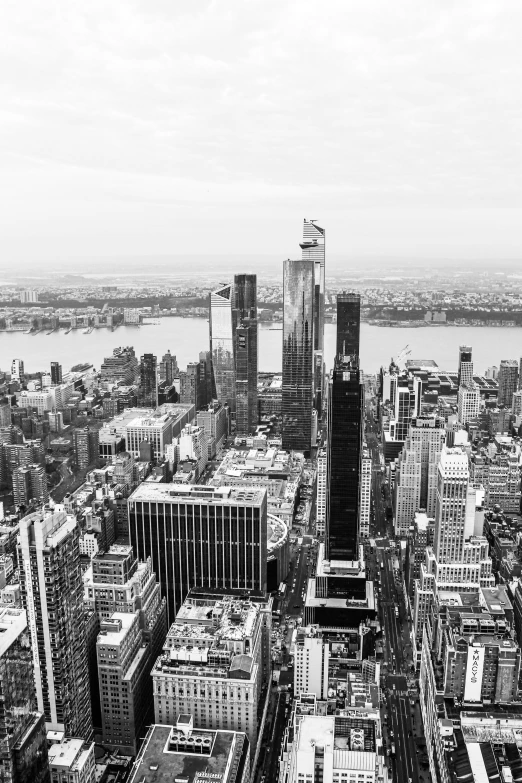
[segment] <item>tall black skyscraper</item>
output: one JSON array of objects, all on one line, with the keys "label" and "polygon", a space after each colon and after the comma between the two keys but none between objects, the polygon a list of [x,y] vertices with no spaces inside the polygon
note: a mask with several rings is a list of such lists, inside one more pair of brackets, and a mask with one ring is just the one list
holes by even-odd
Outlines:
[{"label": "tall black skyscraper", "polygon": [[336,356],[342,355],[359,356],[360,338],[360,295],[356,293],[342,293],[337,298],[337,327]]},{"label": "tall black skyscraper", "polygon": [[253,433],[258,422],[257,399],[258,364],[257,285],[257,277],[253,274],[241,274],[234,277],[234,304],[233,317],[234,339],[235,383],[236,418],[236,431],[243,433]]},{"label": "tall black skyscraper", "polygon": [[[337,300],[337,353],[330,377],[328,395],[327,503],[326,536],[326,558],[340,560],[358,560],[359,516],[363,431],[364,393],[359,364],[360,297],[356,294],[343,294]],[[347,351],[348,347],[353,351],[350,355]]]},{"label": "tall black skyscraper", "polygon": [[157,404],[157,358],[152,354],[147,353],[142,356],[140,360],[140,375],[139,398],[139,407],[149,407],[154,408]]},{"label": "tall black skyscraper", "polygon": [[357,357],[338,355],[329,381],[328,412],[327,504],[326,547],[326,559],[349,560],[358,560],[359,509],[363,429],[364,389],[361,380]]},{"label": "tall black skyscraper", "polygon": [[311,448],[312,426],[312,415],[314,396],[314,312],[315,290],[314,262],[310,260],[288,260],[284,261],[283,297],[284,301],[283,330],[282,397],[282,449],[306,451]]},{"label": "tall black skyscraper", "polygon": [[62,383],[62,365],[57,362],[51,362],[51,381],[52,385],[58,385]]}]

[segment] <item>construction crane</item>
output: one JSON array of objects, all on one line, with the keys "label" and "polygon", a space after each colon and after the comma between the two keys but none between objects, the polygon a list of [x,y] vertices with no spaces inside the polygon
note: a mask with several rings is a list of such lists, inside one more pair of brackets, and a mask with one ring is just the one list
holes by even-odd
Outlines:
[{"label": "construction crane", "polygon": [[396,358],[392,357],[391,364],[398,368],[400,370],[400,364],[405,358],[411,354],[411,350],[407,344],[399,353]]}]

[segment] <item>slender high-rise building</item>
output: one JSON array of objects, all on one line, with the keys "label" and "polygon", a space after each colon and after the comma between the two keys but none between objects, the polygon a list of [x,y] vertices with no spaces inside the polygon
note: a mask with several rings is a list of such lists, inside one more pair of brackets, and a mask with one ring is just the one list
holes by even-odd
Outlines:
[{"label": "slender high-rise building", "polygon": [[236,403],[236,428],[238,432],[250,434],[254,432],[258,421],[257,397],[258,359],[257,308],[257,277],[253,274],[241,274],[234,277],[234,311],[233,316],[235,344],[235,381]]},{"label": "slender high-rise building", "polygon": [[313,326],[314,332],[313,340],[314,358],[314,404],[316,409],[320,414],[322,406],[322,398],[324,367],[324,319],[325,297],[325,230],[315,224],[314,220],[304,219],[303,230],[303,240],[300,244],[303,260],[311,260],[314,264],[314,292],[313,296],[314,318]]},{"label": "slender high-rise building", "polygon": [[502,359],[500,363],[498,378],[498,406],[512,407],[513,393],[517,390],[518,384],[518,375],[519,369],[517,360]]},{"label": "slender high-rise building", "polygon": [[69,736],[88,739],[92,732],[92,727],[86,647],[86,629],[83,602],[83,589],[79,548],[80,532],[76,519],[61,510],[50,511],[43,509],[20,520],[18,551],[23,605],[26,610],[31,638],[38,710],[44,714],[48,730],[63,731]]},{"label": "slender high-rise building", "polygon": [[358,560],[360,487],[363,432],[364,387],[361,381],[358,358],[340,355],[336,359],[329,383],[328,408],[327,516],[326,529],[326,559],[337,560]]},{"label": "slender high-rise building", "polygon": [[58,385],[62,383],[62,366],[59,362],[53,361],[50,366],[51,368],[51,382],[53,386]]},{"label": "slender high-rise building", "polygon": [[458,386],[464,385],[469,383],[473,383],[473,373],[472,350],[471,346],[463,345],[459,347],[458,381]]},{"label": "slender high-rise building", "polygon": [[220,288],[210,294],[210,316],[209,320],[211,353],[212,357],[212,376],[213,396],[224,404],[228,404],[232,413],[235,414],[235,372],[234,349],[233,296],[233,284],[223,284]]},{"label": "slender high-rise building", "polygon": [[311,260],[284,260],[283,298],[284,302],[283,331],[282,393],[282,449],[306,451],[310,449],[312,444],[312,415],[315,383],[314,372],[314,331],[315,309],[315,263]]},{"label": "slender high-rise building", "polygon": [[153,408],[157,407],[157,359],[155,355],[147,353],[140,358],[140,375],[139,398],[139,406]]},{"label": "slender high-rise building", "polygon": [[343,293],[337,296],[337,328],[336,355],[351,355],[359,356],[360,338],[360,294],[356,293]]}]

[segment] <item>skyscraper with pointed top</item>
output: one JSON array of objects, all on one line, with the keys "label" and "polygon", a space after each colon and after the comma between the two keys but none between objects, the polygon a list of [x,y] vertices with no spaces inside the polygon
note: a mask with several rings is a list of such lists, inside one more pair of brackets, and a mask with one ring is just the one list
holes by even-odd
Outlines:
[{"label": "skyscraper with pointed top", "polygon": [[233,415],[235,411],[235,373],[234,350],[233,299],[233,284],[223,284],[210,294],[210,316],[209,320],[212,367],[212,378],[213,394],[220,402],[228,404]]},{"label": "skyscraper with pointed top", "polygon": [[303,260],[312,261],[314,265],[314,292],[313,296],[314,320],[313,326],[314,374],[314,404],[320,415],[322,404],[322,394],[324,371],[324,323],[325,301],[325,229],[318,226],[314,220],[305,219],[303,225],[303,239],[300,245]]}]

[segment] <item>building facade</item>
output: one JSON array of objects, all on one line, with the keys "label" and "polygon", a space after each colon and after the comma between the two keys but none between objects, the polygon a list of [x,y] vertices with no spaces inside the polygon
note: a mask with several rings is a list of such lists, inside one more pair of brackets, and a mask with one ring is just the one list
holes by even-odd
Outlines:
[{"label": "building facade", "polygon": [[498,377],[498,406],[512,407],[513,394],[518,388],[518,382],[519,366],[516,360],[503,359],[500,363]]},{"label": "building facade", "polygon": [[129,521],[131,542],[139,559],[145,560],[150,556],[164,596],[167,600],[168,622],[173,621],[190,588],[195,586],[266,591],[267,545],[267,501],[265,489],[248,487],[241,488],[170,484],[145,484],[138,487],[128,500]]},{"label": "building facade", "polygon": [[33,661],[38,709],[44,714],[48,729],[66,732],[68,736],[90,737],[92,725],[86,652],[86,635],[79,547],[80,532],[75,518],[56,507],[54,511],[44,509],[21,519],[18,555],[23,605],[26,609],[33,650]]},{"label": "building facade", "polygon": [[316,290],[314,260],[293,260],[287,259],[284,263],[283,295],[284,301],[283,330],[282,419],[282,445],[285,450],[309,451],[312,444],[312,414],[314,399],[314,348],[315,298]]},{"label": "building facade", "polygon": [[257,276],[253,274],[241,274],[234,277],[234,314],[236,405],[236,430],[241,433],[250,434],[254,433],[258,422],[257,384],[258,376],[258,331],[257,308]]},{"label": "building facade", "polygon": [[210,343],[212,358],[212,376],[213,396],[223,404],[227,403],[233,415],[235,415],[235,376],[233,304],[234,293],[232,284],[227,284],[212,292],[210,298],[210,316],[209,320],[210,336]]}]

